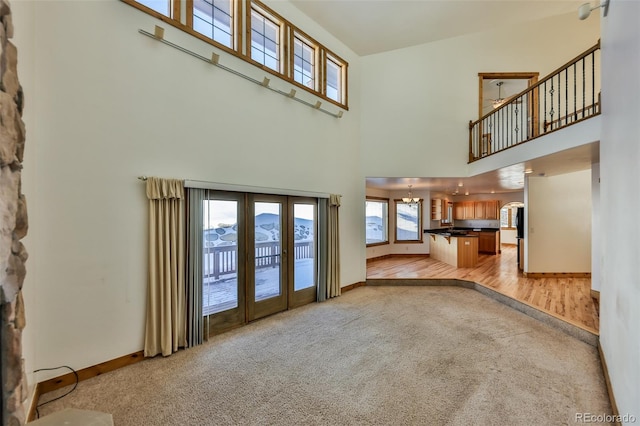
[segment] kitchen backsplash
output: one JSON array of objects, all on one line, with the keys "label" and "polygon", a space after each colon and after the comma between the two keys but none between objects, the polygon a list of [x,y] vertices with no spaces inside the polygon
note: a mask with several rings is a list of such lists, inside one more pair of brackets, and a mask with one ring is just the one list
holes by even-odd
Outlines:
[{"label": "kitchen backsplash", "polygon": [[500,228],[500,220],[454,220],[454,227],[473,228]]}]

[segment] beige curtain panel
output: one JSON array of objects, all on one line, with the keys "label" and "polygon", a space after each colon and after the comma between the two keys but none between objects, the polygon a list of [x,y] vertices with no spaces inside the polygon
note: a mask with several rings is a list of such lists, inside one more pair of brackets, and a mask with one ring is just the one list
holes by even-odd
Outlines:
[{"label": "beige curtain panel", "polygon": [[185,195],[183,181],[174,179],[163,179],[151,177],[147,179],[146,191],[149,202],[149,250],[148,273],[148,295],[144,355],[150,357],[160,354],[167,356],[186,346],[185,280],[185,226],[184,203]]},{"label": "beige curtain panel", "polygon": [[328,242],[327,289],[326,298],[333,298],[341,295],[340,274],[339,229],[339,216],[338,211],[340,206],[341,196],[339,195],[331,194],[329,199],[328,226]]}]

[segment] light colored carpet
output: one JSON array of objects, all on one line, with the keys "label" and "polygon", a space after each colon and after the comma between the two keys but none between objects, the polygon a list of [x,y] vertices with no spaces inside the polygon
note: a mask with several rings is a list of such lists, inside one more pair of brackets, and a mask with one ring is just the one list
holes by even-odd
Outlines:
[{"label": "light colored carpet", "polygon": [[[611,414],[597,349],[470,289],[450,287],[361,287],[325,303],[313,304],[267,318],[208,340],[204,345],[177,353],[167,358],[154,358],[80,383],[74,394],[41,408],[41,416],[69,406],[112,413],[115,425],[370,425],[554,425],[575,423],[576,413]],[[42,396],[41,403],[61,393],[64,389]]]}]

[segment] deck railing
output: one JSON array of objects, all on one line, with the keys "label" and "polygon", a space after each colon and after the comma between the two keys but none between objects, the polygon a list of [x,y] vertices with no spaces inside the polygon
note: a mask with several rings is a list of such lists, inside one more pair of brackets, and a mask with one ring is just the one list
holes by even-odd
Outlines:
[{"label": "deck railing", "polygon": [[469,122],[469,163],[477,160],[597,115],[601,113],[600,88],[600,41],[596,45],[576,57],[530,87],[508,99],[501,105],[478,120]]},{"label": "deck railing", "polygon": [[[203,248],[204,264],[204,278],[210,278],[219,279],[221,275],[233,274],[237,272],[237,245],[225,245],[227,246],[207,247]],[[271,242],[256,243],[255,250],[255,269],[274,267],[280,265],[280,242],[275,241]],[[314,241],[294,242],[294,260],[314,257]]]}]

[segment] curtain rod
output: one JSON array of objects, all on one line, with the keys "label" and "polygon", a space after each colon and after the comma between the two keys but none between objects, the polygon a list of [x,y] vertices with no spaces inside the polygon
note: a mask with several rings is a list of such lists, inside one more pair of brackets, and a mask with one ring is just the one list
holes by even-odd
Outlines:
[{"label": "curtain rod", "polygon": [[297,90],[291,89],[288,93],[269,86],[270,79],[266,77],[261,81],[241,73],[233,69],[219,63],[220,56],[213,52],[211,58],[208,58],[164,39],[164,28],[156,25],[155,30],[153,34],[141,29],[137,30],[142,34],[154,39],[194,57],[245,79],[281,95],[301,103],[336,118],[340,118],[344,115],[341,110],[336,113],[321,108],[322,101],[318,101],[314,104],[306,101],[295,96]]},{"label": "curtain rod", "polygon": [[[275,195],[281,195],[296,196],[318,198],[329,198],[330,194],[326,193],[278,188],[272,188],[246,185],[242,185],[205,181],[183,179],[185,188],[210,189],[224,191],[257,193]],[[145,181],[149,178],[145,175],[142,175],[137,178],[142,181]]]},{"label": "curtain rod", "polygon": [[184,184],[186,188],[211,189],[216,190],[238,192],[245,192],[266,194],[275,195],[281,195],[296,196],[318,198],[329,198],[331,194],[318,192],[279,188],[274,188],[245,185],[230,184],[217,182],[190,180],[185,179]]}]

